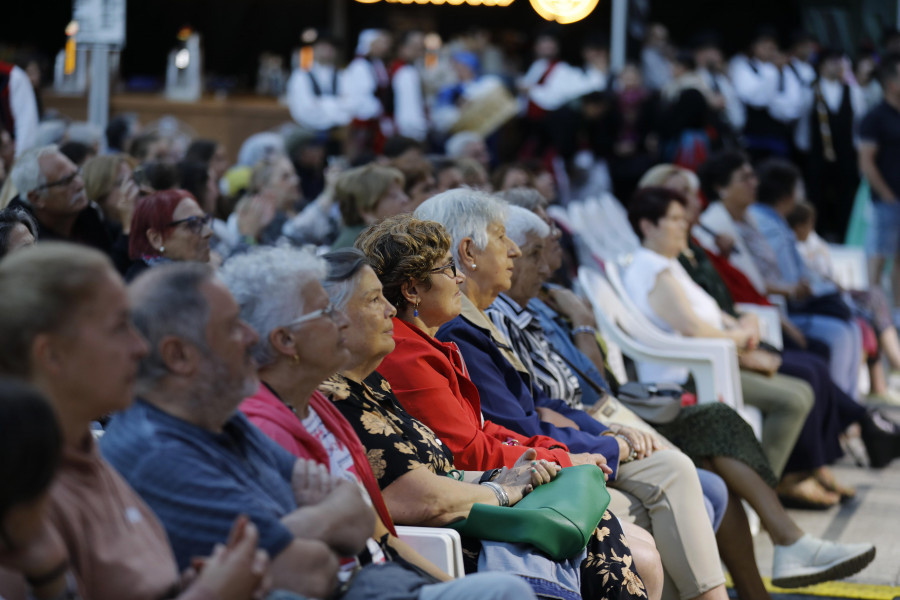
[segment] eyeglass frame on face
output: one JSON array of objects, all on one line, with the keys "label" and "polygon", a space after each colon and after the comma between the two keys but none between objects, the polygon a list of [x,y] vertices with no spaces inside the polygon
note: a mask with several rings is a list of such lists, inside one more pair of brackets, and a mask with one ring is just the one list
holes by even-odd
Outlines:
[{"label": "eyeglass frame on face", "polygon": [[335,320],[335,316],[339,311],[338,307],[333,302],[329,302],[325,308],[316,310],[301,316],[281,326],[284,328],[294,327],[301,324],[326,316],[333,321]]},{"label": "eyeglass frame on face", "polygon": [[457,267],[455,263],[455,260],[451,258],[449,263],[440,267],[435,268],[428,271],[429,274],[438,273],[442,273],[446,275],[446,271],[449,269],[452,271],[452,276],[447,275],[450,279],[456,279],[458,275]]},{"label": "eyeglass frame on face", "polygon": [[81,168],[77,168],[74,172],[53,182],[44,184],[33,189],[35,192],[59,186],[68,186],[83,173]]},{"label": "eyeglass frame on face", "polygon": [[[204,227],[209,226],[213,218],[211,214],[205,214],[201,216],[197,215],[173,221],[167,224],[166,228],[172,228],[184,224],[186,224],[190,232],[196,235],[200,234],[203,230]],[[196,223],[200,223],[199,227]]]}]

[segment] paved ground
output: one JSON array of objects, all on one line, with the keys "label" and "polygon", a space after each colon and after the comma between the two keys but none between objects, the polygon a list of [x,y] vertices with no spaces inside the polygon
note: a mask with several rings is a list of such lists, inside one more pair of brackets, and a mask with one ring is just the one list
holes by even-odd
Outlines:
[{"label": "paved ground", "polygon": [[[807,532],[827,539],[854,542],[870,541],[877,545],[876,559],[862,572],[842,583],[824,586],[815,593],[820,596],[866,598],[900,598],[900,458],[886,469],[878,470],[859,468],[846,456],[834,469],[838,481],[857,488],[857,498],[849,503],[824,511],[789,510],[799,526]],[[771,575],[772,559],[772,543],[764,531],[755,537],[754,543],[757,560],[764,578]],[[900,420],[900,408],[885,409],[896,420]],[[779,600],[787,600],[788,596],[779,596]]]}]

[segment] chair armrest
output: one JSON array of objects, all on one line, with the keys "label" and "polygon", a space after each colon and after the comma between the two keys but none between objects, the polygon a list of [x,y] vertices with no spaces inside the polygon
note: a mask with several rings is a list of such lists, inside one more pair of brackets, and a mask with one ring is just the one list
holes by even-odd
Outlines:
[{"label": "chair armrest", "polygon": [[453,529],[430,527],[396,526],[398,537],[443,571],[456,578],[465,577],[463,563],[461,539],[458,532]]}]

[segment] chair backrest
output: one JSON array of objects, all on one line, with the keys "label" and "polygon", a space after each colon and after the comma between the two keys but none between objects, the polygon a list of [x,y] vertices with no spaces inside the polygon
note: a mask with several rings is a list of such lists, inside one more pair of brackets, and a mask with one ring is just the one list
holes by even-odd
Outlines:
[{"label": "chair backrest", "polygon": [[841,245],[829,244],[828,248],[830,253],[834,279],[842,288],[854,290],[866,290],[869,286],[869,281],[866,255],[864,249],[860,248]]},{"label": "chair backrest", "polygon": [[621,349],[616,341],[620,335],[627,336],[627,332],[621,323],[628,320],[628,312],[619,300],[615,292],[600,272],[595,269],[581,267],[579,271],[578,277],[581,284],[595,308],[595,317],[601,330],[605,335],[604,340],[607,345],[607,361],[613,373],[618,380],[623,382],[628,380],[624,359]]}]

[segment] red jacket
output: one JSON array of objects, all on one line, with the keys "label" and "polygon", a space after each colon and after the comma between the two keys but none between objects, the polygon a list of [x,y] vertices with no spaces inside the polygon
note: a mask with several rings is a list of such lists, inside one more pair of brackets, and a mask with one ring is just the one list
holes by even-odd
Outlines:
[{"label": "red jacket", "polygon": [[399,319],[393,318],[396,349],[385,358],[377,370],[386,378],[400,403],[411,415],[431,428],[453,453],[455,467],[468,470],[486,470],[503,466],[512,466],[527,447],[537,449],[537,457],[554,461],[565,467],[572,465],[565,445],[546,436],[527,437],[483,419],[479,394],[475,385],[467,376],[465,364],[455,344],[442,342],[431,337],[414,326]]},{"label": "red jacket", "polygon": [[[329,464],[329,457],[320,442],[306,430],[301,420],[280,399],[261,383],[255,395],[242,401],[240,409],[252,423],[278,444],[296,457],[313,460],[321,464]],[[311,397],[310,404],[324,424],[349,451],[353,457],[355,473],[366,489],[379,516],[392,535],[397,536],[393,523],[367,458],[366,452],[352,427],[326,397],[316,390]]]}]

